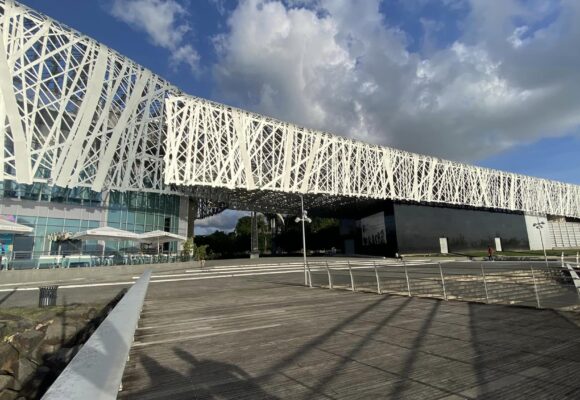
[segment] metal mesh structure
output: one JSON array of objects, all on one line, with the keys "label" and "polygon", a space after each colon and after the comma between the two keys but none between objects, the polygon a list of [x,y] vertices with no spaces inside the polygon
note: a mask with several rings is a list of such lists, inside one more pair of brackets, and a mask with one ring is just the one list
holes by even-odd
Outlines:
[{"label": "metal mesh structure", "polygon": [[146,69],[99,43],[32,10],[11,1],[0,1],[0,77],[0,146],[3,150],[0,159],[1,178],[27,184],[38,182],[67,187],[89,187],[97,192],[106,189],[164,191],[163,172],[163,158],[165,153],[164,100],[169,94],[179,94],[178,90]]},{"label": "metal mesh structure", "polygon": [[494,209],[543,213],[575,217],[580,216],[580,186],[488,169],[356,141],[301,127],[271,118],[200,99],[182,96],[167,98],[168,141],[165,176],[167,183],[193,187],[203,186],[236,190],[315,194],[337,197],[387,199],[414,202],[447,204]]},{"label": "metal mesh structure", "polygon": [[227,207],[277,211],[294,210],[299,203],[296,194],[305,194],[308,207],[343,204],[361,199],[386,199],[419,203],[443,204],[580,217],[580,186],[487,169],[346,139],[198,98],[186,96],[160,77],[103,45],[12,0],[0,0],[0,174],[0,179],[25,184],[39,183],[66,188],[85,187],[98,192],[107,190],[179,193],[207,200],[201,214],[210,214]]}]

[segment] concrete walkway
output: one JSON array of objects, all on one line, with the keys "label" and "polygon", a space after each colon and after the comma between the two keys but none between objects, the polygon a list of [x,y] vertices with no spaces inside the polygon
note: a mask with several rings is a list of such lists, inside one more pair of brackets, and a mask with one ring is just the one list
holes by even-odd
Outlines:
[{"label": "concrete walkway", "polygon": [[[250,259],[209,260],[202,270],[197,262],[185,262],[84,268],[0,271],[0,307],[35,306],[38,301],[38,286],[59,285],[58,303],[62,305],[73,302],[81,303],[107,301],[111,299],[120,291],[128,287],[146,270],[153,270],[152,283],[158,283],[225,278],[242,275],[260,275],[270,273],[281,274],[303,271],[303,259],[294,257],[274,257],[270,258]],[[328,262],[372,262],[372,259],[335,257],[330,257]],[[308,261],[324,262],[327,258],[317,257]],[[382,262],[399,263],[395,260],[387,260]],[[413,261],[419,264],[424,261]]]},{"label": "concrete walkway", "polygon": [[283,278],[268,275],[199,281],[183,281],[151,285],[124,378],[124,390],[118,397],[130,399],[355,399],[394,398],[417,399],[463,399],[468,398],[513,399],[580,398],[580,328],[553,311],[493,305],[316,289],[300,288],[301,274],[297,273]]}]

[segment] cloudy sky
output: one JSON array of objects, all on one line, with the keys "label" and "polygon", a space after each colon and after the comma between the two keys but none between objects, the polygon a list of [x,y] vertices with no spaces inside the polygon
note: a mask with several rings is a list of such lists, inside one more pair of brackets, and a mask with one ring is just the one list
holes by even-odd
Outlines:
[{"label": "cloudy sky", "polygon": [[[580,184],[580,23],[580,0],[297,0],[275,1],[247,0],[57,0],[22,0],[26,4],[89,35],[156,72],[189,93],[341,135],[474,164]],[[231,227],[237,214],[229,213],[201,223],[199,233]]]}]

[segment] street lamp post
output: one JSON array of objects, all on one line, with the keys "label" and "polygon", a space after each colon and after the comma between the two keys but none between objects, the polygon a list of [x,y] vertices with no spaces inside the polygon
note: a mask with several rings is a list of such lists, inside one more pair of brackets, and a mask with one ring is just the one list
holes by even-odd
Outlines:
[{"label": "street lamp post", "polygon": [[538,229],[540,235],[541,243],[544,255],[546,267],[548,268],[548,264],[546,251],[543,240],[542,229],[544,228],[545,222],[543,221],[539,221],[539,217],[537,223],[533,223],[533,226],[537,229]]},{"label": "street lamp post", "polygon": [[305,286],[308,286],[307,263],[306,252],[306,245],[305,226],[305,222],[311,223],[311,218],[308,218],[307,213],[304,209],[304,203],[302,194],[300,194],[301,204],[301,217],[297,217],[294,222],[301,222],[302,228],[303,255],[304,271]]}]

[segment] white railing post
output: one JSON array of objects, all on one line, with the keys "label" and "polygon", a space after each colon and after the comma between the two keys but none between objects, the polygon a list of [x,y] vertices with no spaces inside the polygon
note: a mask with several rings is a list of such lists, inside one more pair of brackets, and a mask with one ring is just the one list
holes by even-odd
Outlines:
[{"label": "white railing post", "polygon": [[486,299],[486,303],[489,303],[488,288],[487,289],[486,277],[484,269],[483,264],[480,264],[483,280],[484,288]]},{"label": "white railing post", "polygon": [[347,262],[350,276],[351,283],[351,287],[353,292],[357,290],[355,290],[355,286],[352,270],[349,259]]},{"label": "white railing post", "polygon": [[576,262],[577,266],[580,266],[580,253],[578,252],[577,251],[576,258]]},{"label": "white railing post", "polygon": [[403,264],[406,281],[408,292],[408,296],[411,297],[411,291],[410,282],[409,278],[406,264],[404,260],[403,259]]},{"label": "white railing post", "polygon": [[326,261],[326,268],[328,276],[329,288],[330,289],[332,290],[333,289],[333,285],[332,278],[328,264],[328,261]]},{"label": "white railing post", "polygon": [[440,273],[442,286],[443,290],[444,299],[447,300],[448,300],[446,290],[444,277],[441,263],[439,262],[438,264]]},{"label": "white railing post", "polygon": [[537,308],[541,308],[540,299],[538,291],[537,285],[533,268],[533,266],[530,266],[530,268],[532,276],[534,286],[535,294],[537,302]]},{"label": "white railing post", "polygon": [[308,262],[306,262],[306,266],[308,275],[308,283],[310,288],[314,287],[313,286],[312,283],[312,279],[310,267]]},{"label": "white railing post", "polygon": [[564,267],[564,252],[562,252],[561,255],[561,266]]},{"label": "white railing post", "polygon": [[379,276],[377,266],[375,261],[373,261],[373,264],[375,272],[376,278],[377,288],[377,292],[378,294],[382,294],[382,290],[381,289]]}]

